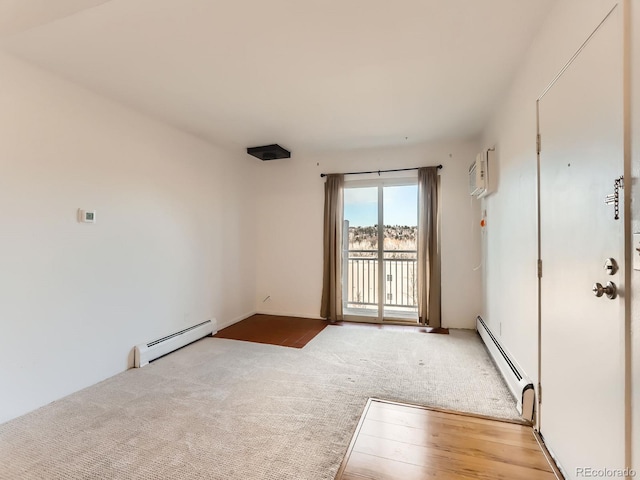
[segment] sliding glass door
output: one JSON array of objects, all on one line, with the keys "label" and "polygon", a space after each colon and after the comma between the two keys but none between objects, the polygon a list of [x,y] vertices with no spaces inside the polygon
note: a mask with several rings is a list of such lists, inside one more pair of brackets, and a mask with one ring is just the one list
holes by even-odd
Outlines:
[{"label": "sliding glass door", "polygon": [[414,179],[401,181],[355,182],[345,186],[344,195],[343,280],[344,315],[346,319],[381,322],[387,320],[417,322],[417,185]]}]

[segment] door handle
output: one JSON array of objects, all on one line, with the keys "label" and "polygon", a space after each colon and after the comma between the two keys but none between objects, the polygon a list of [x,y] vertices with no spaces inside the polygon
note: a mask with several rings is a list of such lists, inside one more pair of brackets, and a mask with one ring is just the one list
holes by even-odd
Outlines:
[{"label": "door handle", "polygon": [[617,288],[614,283],[609,281],[604,288],[601,283],[594,283],[592,290],[596,297],[601,297],[605,295],[610,299],[615,299],[617,295]]}]

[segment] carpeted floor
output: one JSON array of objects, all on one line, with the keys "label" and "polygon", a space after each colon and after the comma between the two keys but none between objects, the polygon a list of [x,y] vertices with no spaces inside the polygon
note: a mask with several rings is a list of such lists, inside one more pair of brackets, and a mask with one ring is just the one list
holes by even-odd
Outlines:
[{"label": "carpeted floor", "polygon": [[0,479],[154,479],[333,480],[368,397],[373,397],[470,412],[516,420],[515,403],[474,331],[451,331],[450,335],[426,335],[403,330],[356,329],[328,326],[302,350],[208,337],[140,369],[133,369],[0,426]]}]

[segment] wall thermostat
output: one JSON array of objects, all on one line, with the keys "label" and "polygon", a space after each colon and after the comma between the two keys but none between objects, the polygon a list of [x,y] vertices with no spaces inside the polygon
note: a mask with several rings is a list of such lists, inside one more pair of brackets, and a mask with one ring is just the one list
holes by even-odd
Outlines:
[{"label": "wall thermostat", "polygon": [[96,221],[96,211],[94,210],[86,210],[78,209],[78,221],[82,223],[95,223]]}]

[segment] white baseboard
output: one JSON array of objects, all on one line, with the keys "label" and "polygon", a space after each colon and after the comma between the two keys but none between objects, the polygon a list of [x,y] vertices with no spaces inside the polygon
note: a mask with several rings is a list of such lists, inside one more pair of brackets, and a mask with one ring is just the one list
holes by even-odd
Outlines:
[{"label": "white baseboard", "polygon": [[218,322],[217,331],[221,330],[227,327],[246,319],[256,314],[258,312],[254,311],[251,311],[251,312],[243,314],[239,316],[225,322]]},{"label": "white baseboard", "polygon": [[298,318],[306,318],[324,320],[322,317],[314,315],[307,315],[295,313],[285,312],[258,311],[252,311],[247,313],[246,313],[225,322],[218,322],[217,329],[218,331],[237,323],[250,317],[256,314],[272,315],[279,316],[284,316]]},{"label": "white baseboard", "polygon": [[310,315],[297,313],[285,312],[262,311],[257,311],[256,314],[273,315],[278,316],[282,316],[298,318],[304,318],[313,319],[326,320],[318,315]]}]

